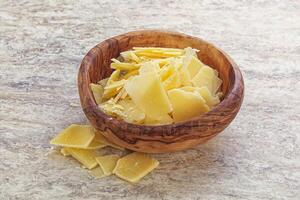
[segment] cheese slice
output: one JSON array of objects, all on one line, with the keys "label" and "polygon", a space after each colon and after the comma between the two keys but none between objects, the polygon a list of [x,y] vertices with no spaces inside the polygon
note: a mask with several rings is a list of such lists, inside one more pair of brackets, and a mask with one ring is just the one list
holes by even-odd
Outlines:
[{"label": "cheese slice", "polygon": [[190,78],[192,79],[204,65],[199,59],[194,56],[186,56],[183,61],[184,68],[188,71],[189,75]]},{"label": "cheese slice", "polygon": [[135,70],[133,70],[128,72],[121,78],[126,79],[127,79],[132,76],[137,75],[139,74],[139,70],[137,69]]},{"label": "cheese slice", "polygon": [[136,105],[148,115],[154,118],[164,115],[172,111],[172,108],[166,93],[159,78],[157,74],[153,72],[148,72],[150,73],[141,74],[134,77],[125,84],[125,88],[128,94]]},{"label": "cheese slice", "polygon": [[155,168],[159,165],[159,162],[153,158],[152,159],[149,155],[142,153],[134,152],[118,160],[117,164],[113,172],[115,174],[119,177],[127,181],[135,183],[136,182],[149,173]]},{"label": "cheese slice", "polygon": [[120,157],[117,155],[105,155],[107,156],[103,156],[97,157],[95,158],[98,163],[100,166],[105,175],[111,175],[115,167],[117,162]]},{"label": "cheese slice", "polygon": [[81,149],[91,149],[91,150],[95,149],[99,149],[103,148],[107,146],[107,144],[102,143],[96,140],[95,141],[95,137],[91,143],[90,143],[88,147],[84,148]]},{"label": "cheese slice", "polygon": [[181,80],[179,73],[178,73],[176,69],[173,74],[170,76],[162,83],[165,90],[168,90],[180,87],[182,83]]},{"label": "cheese slice", "polygon": [[95,140],[99,142],[108,145],[106,146],[110,146],[116,149],[122,150],[126,150],[124,148],[117,145],[113,143],[112,143],[105,138],[101,133],[100,131],[97,131],[95,135]]},{"label": "cheese slice", "polygon": [[89,174],[95,178],[99,179],[100,178],[106,177],[106,176],[102,170],[101,167],[98,167],[94,168],[90,170],[89,169]]},{"label": "cheese slice", "polygon": [[122,106],[124,108],[123,113],[125,114],[121,116],[126,122],[133,123],[141,123],[144,121],[145,117],[145,113],[135,105],[131,99],[127,98],[126,99],[120,100],[118,104]]},{"label": "cheese slice", "polygon": [[95,135],[90,126],[86,125],[81,125],[73,124],[68,127],[62,131],[54,138],[50,141],[50,144],[62,146],[67,147],[81,148],[85,148],[89,146],[95,136]]},{"label": "cheese slice", "polygon": [[187,120],[206,112],[209,111],[209,107],[206,105],[205,101],[198,93],[194,92],[188,92],[181,89],[174,89],[168,91],[168,95],[173,108],[173,113],[172,111],[173,117],[175,122]]},{"label": "cheese slice", "polygon": [[91,89],[95,100],[97,104],[100,104],[102,101],[103,94],[104,92],[104,88],[100,85],[92,83],[91,82],[90,87]]},{"label": "cheese slice", "polygon": [[174,121],[172,117],[169,116],[171,115],[166,114],[162,116],[161,116],[158,118],[151,118],[150,116],[146,116],[144,123],[146,125],[161,125],[172,124]]},{"label": "cheese slice", "polygon": [[198,88],[200,89],[198,91],[200,95],[204,98],[206,102],[209,107],[212,107],[220,103],[220,100],[218,96],[217,95],[215,96],[212,95],[210,91],[209,91],[207,87],[203,86],[205,87]]},{"label": "cheese slice", "polygon": [[157,62],[149,61],[151,62],[146,62],[142,63],[140,68],[139,70],[139,74],[144,74],[150,72],[152,72],[159,73],[160,69],[159,64]]},{"label": "cheese slice", "polygon": [[86,168],[91,169],[97,166],[97,162],[96,162],[95,158],[97,155],[96,151],[94,150],[79,149],[75,148],[66,148],[67,152],[71,154],[71,156],[77,160],[85,166]]},{"label": "cheese slice", "polygon": [[139,68],[139,65],[132,63],[111,63],[111,67],[112,69],[125,70],[127,71],[134,70]]},{"label": "cheese slice", "polygon": [[206,86],[213,95],[215,95],[222,83],[222,80],[216,76],[215,72],[211,67],[207,66],[203,66],[199,71],[194,77],[191,82],[193,83],[193,85],[197,87],[201,87]]},{"label": "cheese slice", "polygon": [[70,156],[70,153],[65,149],[67,148],[61,148],[61,150],[60,151],[63,156]]},{"label": "cheese slice", "polygon": [[190,86],[186,86],[179,89],[181,89],[190,92],[196,92],[200,94],[203,99],[204,99],[206,103],[210,108],[220,103],[219,96],[217,95],[213,96],[206,86],[200,87],[202,88]]}]

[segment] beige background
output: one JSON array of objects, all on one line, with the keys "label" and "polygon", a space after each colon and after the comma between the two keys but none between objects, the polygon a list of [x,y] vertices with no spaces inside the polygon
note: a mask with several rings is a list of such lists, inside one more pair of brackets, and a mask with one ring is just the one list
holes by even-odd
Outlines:
[{"label": "beige background", "polygon": [[[300,199],[300,39],[300,0],[270,1],[257,0],[251,1],[226,0],[144,1],[30,1],[0,0],[0,199],[176,199]],[[59,131],[71,123],[85,123],[85,118],[79,105],[76,83],[77,70],[81,60],[86,52],[99,42],[109,37],[125,32],[145,28],[154,28],[175,30],[203,38],[225,50],[241,68],[245,81],[245,99],[241,110],[234,122],[221,134],[206,144],[183,152],[155,155],[162,165],[136,185],[132,185],[113,177],[100,180],[93,179],[71,159],[67,159],[50,149],[49,140]]]}]

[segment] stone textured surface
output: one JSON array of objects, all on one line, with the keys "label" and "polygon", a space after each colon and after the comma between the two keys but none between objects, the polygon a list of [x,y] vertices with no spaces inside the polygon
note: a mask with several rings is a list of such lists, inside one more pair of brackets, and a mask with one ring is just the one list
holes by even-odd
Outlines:
[{"label": "stone textured surface", "polygon": [[[181,1],[108,1],[58,1],[28,1],[0,0],[0,196],[0,200],[15,199],[250,199],[300,199],[300,13],[300,0],[272,1],[256,0],[250,1],[226,0]],[[244,103],[240,112],[235,121],[220,135],[202,146],[178,153],[154,155],[161,163],[158,169],[135,185],[129,184],[114,177],[97,180],[93,179],[72,159],[63,157],[50,148],[49,141],[57,132],[71,123],[85,123],[85,118],[79,105],[76,83],[78,65],[86,52],[94,45],[108,37],[129,31],[146,28],[152,28],[176,30],[206,39],[220,47],[233,57],[243,72],[246,90]]]}]

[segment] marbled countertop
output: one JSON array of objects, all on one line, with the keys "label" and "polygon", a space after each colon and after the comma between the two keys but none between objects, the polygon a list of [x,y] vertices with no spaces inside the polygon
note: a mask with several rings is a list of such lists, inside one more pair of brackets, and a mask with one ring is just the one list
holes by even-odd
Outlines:
[{"label": "marbled countertop", "polygon": [[[99,1],[93,0],[67,1],[51,0],[47,1],[33,0],[26,1],[0,0],[0,200],[38,199],[180,199],[300,199],[300,10],[300,0],[275,1],[257,0],[249,1],[229,0],[197,1],[187,0],[180,3],[172,0],[160,1]],[[89,177],[86,171],[70,158],[65,158],[51,148],[49,141],[56,133],[71,123],[85,123],[86,119],[79,105],[76,81],[78,67],[85,53],[92,47],[104,39],[121,33],[144,28],[170,29],[200,37],[215,44],[227,52],[241,68],[245,81],[245,96],[243,105],[236,119],[225,131],[204,145],[178,153],[154,155],[161,162],[160,167],[137,184],[133,185],[113,177],[97,180]]]}]

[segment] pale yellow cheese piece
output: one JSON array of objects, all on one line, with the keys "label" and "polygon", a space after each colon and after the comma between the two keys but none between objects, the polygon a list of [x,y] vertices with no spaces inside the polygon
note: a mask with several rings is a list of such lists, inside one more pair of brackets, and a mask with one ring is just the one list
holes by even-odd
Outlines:
[{"label": "pale yellow cheese piece", "polygon": [[90,170],[89,169],[89,174],[95,178],[99,179],[100,178],[106,177],[106,176],[101,168],[102,167],[98,167],[94,168]]},{"label": "pale yellow cheese piece", "polygon": [[150,73],[141,74],[134,77],[126,82],[125,87],[128,94],[135,104],[148,115],[154,118],[164,115],[172,111],[172,108],[167,95],[157,74],[153,72],[148,72]]},{"label": "pale yellow cheese piece", "polygon": [[110,146],[116,149],[123,150],[124,150],[124,148],[117,145],[109,141],[104,137],[100,131],[97,131],[95,135],[95,140],[99,142],[108,145],[106,146]]},{"label": "pale yellow cheese piece", "polygon": [[216,95],[217,96],[213,96],[206,86],[199,88],[198,92],[199,92],[201,96],[205,99],[206,102],[209,107],[212,107],[220,103],[220,100],[218,96]]},{"label": "pale yellow cheese piece", "polygon": [[205,101],[198,93],[194,92],[188,92],[181,89],[173,89],[168,91],[168,95],[173,108],[173,113],[172,111],[173,117],[175,122],[187,120],[199,115],[200,114],[209,111],[209,107],[206,105]]},{"label": "pale yellow cheese piece", "polygon": [[169,50],[167,48],[155,49],[146,48],[142,49],[135,49],[134,52],[137,56],[143,56],[151,58],[164,58],[180,56],[184,54],[184,51],[179,49],[179,50],[174,51],[174,50],[175,49],[167,51]]},{"label": "pale yellow cheese piece", "polygon": [[104,88],[106,85],[109,79],[110,78],[107,78],[103,79],[99,81],[98,82],[99,86],[100,85]]},{"label": "pale yellow cheese piece", "polygon": [[90,87],[93,93],[93,95],[97,104],[100,104],[102,102],[103,92],[104,94],[104,89],[101,85],[92,83],[91,82]]},{"label": "pale yellow cheese piece", "polygon": [[115,102],[114,99],[109,99],[108,101],[104,102],[99,105],[99,108],[105,112],[106,114],[114,116],[119,116],[123,118],[125,117],[124,114],[124,108],[120,105]]},{"label": "pale yellow cheese piece", "polygon": [[215,75],[215,72],[211,67],[207,66],[203,66],[199,71],[194,77],[192,80],[193,85],[199,87],[206,86],[213,95],[215,95],[222,83],[222,80]]},{"label": "pale yellow cheese piece", "polygon": [[198,92],[205,101],[206,103],[210,108],[220,103],[219,97],[217,95],[213,96],[206,86],[200,87],[202,88],[190,86],[186,86],[181,88],[180,89],[190,92]]},{"label": "pale yellow cheese piece", "polygon": [[121,72],[121,70],[116,70],[112,72],[112,73],[108,79],[106,83],[106,87],[107,86],[114,82],[118,80]]},{"label": "pale yellow cheese piece", "polygon": [[123,63],[119,62],[121,63],[111,63],[111,68],[113,69],[124,70],[128,71],[138,69],[140,66],[136,64],[132,63]]},{"label": "pale yellow cheese piece", "polygon": [[97,155],[96,151],[94,150],[90,150],[74,148],[66,148],[67,152],[69,152],[71,155],[73,157],[85,166],[86,168],[91,169],[97,166],[98,163],[96,162],[95,158]]},{"label": "pale yellow cheese piece", "polygon": [[146,125],[161,125],[172,124],[174,121],[172,117],[171,117],[167,114],[164,115],[159,117],[160,118],[154,118],[156,119],[149,117],[151,116],[146,116],[144,123]]},{"label": "pale yellow cheese piece", "polygon": [[159,165],[159,162],[153,158],[146,154],[142,153],[134,152],[118,160],[117,164],[113,172],[115,174],[119,177],[127,181],[135,183],[136,182],[149,173]]},{"label": "pale yellow cheese piece", "polygon": [[144,121],[145,117],[145,113],[135,105],[131,99],[126,98],[126,99],[121,100],[119,101],[119,105],[120,105],[124,108],[123,113],[125,114],[121,116],[126,122],[133,123],[142,123]]},{"label": "pale yellow cheese piece", "polygon": [[188,71],[189,75],[190,78],[192,79],[204,65],[199,59],[194,56],[186,56],[183,60],[184,69],[186,69]]},{"label": "pale yellow cheese piece", "polygon": [[177,52],[184,53],[184,50],[177,48],[171,48],[155,47],[133,47],[134,50],[141,50],[147,52],[159,51],[164,52]]},{"label": "pale yellow cheese piece", "polygon": [[127,79],[132,76],[137,75],[139,74],[139,70],[137,69],[135,70],[133,70],[128,72],[121,78],[126,79]]},{"label": "pale yellow cheese piece", "polygon": [[63,156],[70,156],[70,153],[66,150],[67,149],[63,147],[63,149],[62,147],[60,151]]},{"label": "pale yellow cheese piece", "polygon": [[176,69],[173,74],[170,76],[162,83],[165,90],[168,90],[180,87],[182,83],[181,84],[181,79],[179,74]]},{"label": "pale yellow cheese piece", "polygon": [[135,51],[124,51],[126,52],[122,52],[120,53],[121,57],[125,60],[123,61],[129,62],[133,62],[140,63],[141,61],[141,59],[133,52]]},{"label": "pale yellow cheese piece", "polygon": [[81,148],[85,148],[89,146],[89,145],[92,141],[95,135],[90,126],[86,125],[81,125],[73,124],[68,127],[62,131],[54,138],[50,141],[50,144],[62,146],[67,147]]},{"label": "pale yellow cheese piece", "polygon": [[81,149],[91,149],[91,150],[95,149],[99,149],[103,148],[107,146],[107,144],[102,143],[98,141],[94,138],[92,142],[90,143],[88,147],[84,148]]},{"label": "pale yellow cheese piece", "polygon": [[98,163],[100,166],[105,175],[111,175],[116,165],[116,164],[120,157],[117,155],[105,155],[107,156],[103,156],[97,157],[95,158]]},{"label": "pale yellow cheese piece", "polygon": [[161,80],[163,81],[170,77],[170,76],[174,74],[176,69],[175,68],[173,65],[167,65],[165,66],[161,69],[159,73],[160,75]]},{"label": "pale yellow cheese piece", "polygon": [[149,61],[151,62],[146,62],[142,63],[140,68],[139,70],[139,74],[143,74],[151,72],[159,73],[160,69],[159,64],[156,62]]}]

